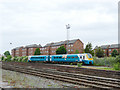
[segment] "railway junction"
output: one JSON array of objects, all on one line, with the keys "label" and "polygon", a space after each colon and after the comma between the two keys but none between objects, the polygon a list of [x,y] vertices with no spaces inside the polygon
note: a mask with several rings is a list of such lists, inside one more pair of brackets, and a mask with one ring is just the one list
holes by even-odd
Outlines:
[{"label": "railway junction", "polygon": [[106,89],[117,89],[119,90],[120,88],[120,71],[111,71],[92,69],[77,67],[72,67],[65,65],[48,64],[40,63],[30,63],[14,62],[2,62],[2,66],[1,68],[5,70],[15,71],[18,72],[27,74],[36,76],[41,77],[42,77],[55,80],[66,82],[78,85],[81,85],[89,88]]}]

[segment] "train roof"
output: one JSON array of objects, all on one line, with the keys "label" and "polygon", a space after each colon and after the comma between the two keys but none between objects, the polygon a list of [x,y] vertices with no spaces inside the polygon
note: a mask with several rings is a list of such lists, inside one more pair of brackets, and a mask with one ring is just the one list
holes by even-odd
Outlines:
[{"label": "train roof", "polygon": [[[79,54],[65,54],[53,55],[49,55],[52,56],[57,56],[68,55],[81,55],[90,54],[88,53],[83,53]],[[35,56],[49,56],[47,55],[32,55]]]},{"label": "train roof", "polygon": [[80,54],[64,54],[52,55],[50,56],[56,56],[67,55],[78,55],[89,54],[87,53],[82,53]]}]

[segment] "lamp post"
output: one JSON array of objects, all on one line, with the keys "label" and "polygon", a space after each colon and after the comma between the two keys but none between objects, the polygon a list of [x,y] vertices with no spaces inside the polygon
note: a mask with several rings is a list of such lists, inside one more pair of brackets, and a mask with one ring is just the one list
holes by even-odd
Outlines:
[{"label": "lamp post", "polygon": [[12,53],[11,50],[12,52],[11,47],[12,43],[10,41],[9,45],[10,43],[10,54],[12,54]]},{"label": "lamp post", "polygon": [[66,25],[67,33],[67,55],[68,53],[68,38],[69,40],[68,33],[68,29],[70,29],[70,25],[68,25],[70,24]]}]

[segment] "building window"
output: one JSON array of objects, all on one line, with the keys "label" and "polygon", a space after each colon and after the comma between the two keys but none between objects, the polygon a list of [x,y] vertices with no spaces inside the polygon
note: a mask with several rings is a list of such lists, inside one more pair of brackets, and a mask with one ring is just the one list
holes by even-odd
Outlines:
[{"label": "building window", "polygon": [[73,51],[73,49],[70,50]]},{"label": "building window", "polygon": [[108,54],[111,55],[111,53]]},{"label": "building window", "polygon": [[111,49],[108,50],[111,51]]},{"label": "building window", "polygon": [[70,46],[73,47],[73,44]]}]

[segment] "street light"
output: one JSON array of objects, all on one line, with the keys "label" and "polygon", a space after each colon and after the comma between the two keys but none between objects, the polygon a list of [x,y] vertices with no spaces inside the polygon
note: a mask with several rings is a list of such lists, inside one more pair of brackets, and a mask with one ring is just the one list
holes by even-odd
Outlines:
[{"label": "street light", "polygon": [[68,29],[70,29],[70,25],[68,25],[70,24],[66,25],[67,33],[67,55],[68,53]]},{"label": "street light", "polygon": [[9,45],[10,43],[10,54],[12,54],[12,53],[11,50],[12,52],[11,47],[12,43],[10,41]]}]

